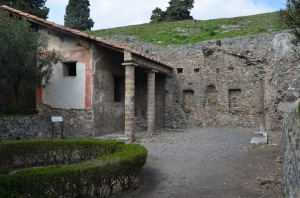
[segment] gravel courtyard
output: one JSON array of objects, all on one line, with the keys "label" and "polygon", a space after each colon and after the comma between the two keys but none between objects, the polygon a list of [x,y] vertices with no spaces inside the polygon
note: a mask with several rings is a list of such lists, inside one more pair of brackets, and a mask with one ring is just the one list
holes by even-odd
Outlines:
[{"label": "gravel courtyard", "polygon": [[249,144],[254,132],[246,129],[214,128],[199,128],[197,129],[171,130],[161,131],[153,135],[141,132],[136,134],[137,142],[145,146],[149,152],[147,162],[138,176],[134,187],[123,193],[113,196],[127,198],[131,197],[154,198],[180,198],[184,197],[195,198],[241,198],[245,197],[254,198],[258,197],[271,198],[282,197],[283,188],[282,184],[280,150],[279,146],[270,145],[266,146],[253,147]]}]

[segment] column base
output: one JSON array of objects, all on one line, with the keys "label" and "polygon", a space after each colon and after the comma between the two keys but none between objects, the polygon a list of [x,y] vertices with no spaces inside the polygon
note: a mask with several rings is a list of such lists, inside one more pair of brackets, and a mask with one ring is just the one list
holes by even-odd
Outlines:
[{"label": "column base", "polygon": [[134,138],[134,132],[125,132],[126,137],[131,139]]}]

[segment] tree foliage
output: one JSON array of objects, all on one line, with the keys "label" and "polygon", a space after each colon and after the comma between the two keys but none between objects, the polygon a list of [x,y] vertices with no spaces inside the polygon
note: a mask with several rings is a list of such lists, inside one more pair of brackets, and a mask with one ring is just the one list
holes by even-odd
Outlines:
[{"label": "tree foliage", "polygon": [[0,65],[0,79],[5,79],[8,83],[13,85],[16,103],[18,103],[18,96],[20,85],[33,88],[33,89],[44,80],[44,86],[47,85],[52,74],[54,64],[55,64],[62,59],[60,54],[55,51],[47,51],[47,38],[30,27],[30,24],[24,19],[20,19],[16,17],[11,17],[5,12],[1,12],[0,15]]},{"label": "tree foliage", "polygon": [[157,22],[166,21],[174,21],[189,20],[194,18],[190,15],[191,8],[192,9],[193,8],[194,0],[170,0],[169,5],[169,7],[167,7],[166,11],[163,11],[159,8],[158,7],[156,8],[152,11],[152,15],[150,19],[152,21],[159,21]]},{"label": "tree foliage", "polygon": [[300,0],[287,0],[286,7],[286,9],[284,10],[280,10],[280,19],[290,28],[291,28],[294,34],[294,40],[292,41],[295,46],[296,46],[295,50],[298,51],[299,51],[300,43],[300,29],[299,31],[300,25]]},{"label": "tree foliage", "polygon": [[66,8],[66,13],[64,17],[64,25],[67,27],[83,31],[86,30],[91,30],[94,24],[93,20],[90,17],[90,11],[89,7],[90,5],[89,0],[69,0],[69,2]]},{"label": "tree foliage", "polygon": [[0,0],[0,5],[6,5],[16,9],[24,12],[29,13],[38,17],[45,19],[47,19],[48,14],[50,9],[45,6],[46,0]]}]

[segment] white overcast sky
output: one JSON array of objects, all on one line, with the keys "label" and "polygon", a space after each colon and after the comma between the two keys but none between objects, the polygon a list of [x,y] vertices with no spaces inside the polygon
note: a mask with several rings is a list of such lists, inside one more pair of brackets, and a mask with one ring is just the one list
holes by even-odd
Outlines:
[{"label": "white overcast sky", "polygon": [[[95,21],[93,30],[110,28],[124,26],[146,23],[150,21],[152,10],[158,7],[164,10],[169,6],[169,0],[90,0],[90,17]],[[191,15],[198,20],[202,20],[233,17],[250,15],[275,11],[277,11],[284,8],[286,0],[195,0],[194,7],[191,12]],[[47,20],[64,25],[64,18],[65,10],[68,0],[47,0],[46,6],[51,9]]]}]

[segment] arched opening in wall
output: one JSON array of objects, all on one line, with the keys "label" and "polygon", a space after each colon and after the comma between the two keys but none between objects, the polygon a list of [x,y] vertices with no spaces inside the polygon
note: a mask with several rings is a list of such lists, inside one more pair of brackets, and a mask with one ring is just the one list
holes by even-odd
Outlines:
[{"label": "arched opening in wall", "polygon": [[229,108],[237,108],[241,106],[241,89],[229,89]]},{"label": "arched opening in wall", "polygon": [[218,103],[218,92],[217,88],[213,85],[209,85],[206,87],[205,94],[205,107],[217,107]]},{"label": "arched opening in wall", "polygon": [[184,89],[183,94],[184,103],[186,110],[192,110],[192,107],[193,109],[195,103],[194,92],[193,90],[185,90]]}]

